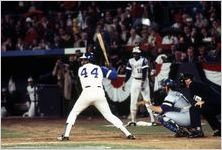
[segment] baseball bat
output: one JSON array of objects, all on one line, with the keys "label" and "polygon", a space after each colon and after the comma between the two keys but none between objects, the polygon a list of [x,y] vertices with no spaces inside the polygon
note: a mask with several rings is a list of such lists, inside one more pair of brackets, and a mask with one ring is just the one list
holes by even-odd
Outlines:
[{"label": "baseball bat", "polygon": [[107,55],[107,54],[104,43],[102,36],[100,33],[97,33],[97,37],[101,48],[104,56],[105,58],[106,63],[109,67],[110,65],[109,61]]}]

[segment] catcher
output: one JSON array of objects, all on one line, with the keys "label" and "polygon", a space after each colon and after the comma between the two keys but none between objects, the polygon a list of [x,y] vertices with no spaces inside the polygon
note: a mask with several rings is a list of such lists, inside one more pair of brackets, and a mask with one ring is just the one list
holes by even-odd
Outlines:
[{"label": "catcher", "polygon": [[189,108],[190,110],[191,105],[188,100],[184,97],[182,93],[175,91],[174,92],[175,87],[175,83],[173,80],[169,79],[163,79],[161,85],[163,89],[167,94],[163,102],[160,106],[154,106],[152,105],[148,106],[151,110],[159,114],[157,117],[157,119],[163,126],[172,131],[175,132],[175,137],[189,137],[190,133],[187,129],[188,128],[189,128],[191,124],[190,117]]}]

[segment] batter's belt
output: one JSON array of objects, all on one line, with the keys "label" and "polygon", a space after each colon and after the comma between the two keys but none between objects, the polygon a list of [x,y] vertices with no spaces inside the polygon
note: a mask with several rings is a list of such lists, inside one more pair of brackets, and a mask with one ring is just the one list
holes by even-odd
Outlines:
[{"label": "batter's belt", "polygon": [[133,78],[137,80],[142,80],[142,78]]},{"label": "batter's belt", "polygon": [[[85,88],[90,88],[91,86],[85,86]],[[102,88],[101,87],[101,86],[93,86],[94,87]]]}]

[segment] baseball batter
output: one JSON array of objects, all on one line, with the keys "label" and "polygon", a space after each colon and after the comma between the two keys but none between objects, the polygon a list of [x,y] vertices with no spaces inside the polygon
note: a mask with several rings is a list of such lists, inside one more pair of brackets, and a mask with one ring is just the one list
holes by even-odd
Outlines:
[{"label": "baseball batter", "polygon": [[185,98],[182,93],[175,91],[174,92],[175,85],[174,81],[170,79],[166,79],[162,81],[161,85],[163,86],[164,90],[167,94],[163,102],[160,106],[147,106],[155,112],[159,113],[160,115],[157,117],[159,121],[163,124],[163,126],[176,133],[175,136],[178,137],[185,136],[189,136],[189,132],[185,130],[184,129],[183,127],[187,128],[188,127],[191,125],[190,116],[189,110],[191,106],[190,102]]},{"label": "baseball batter", "polygon": [[93,53],[86,52],[82,57],[79,57],[83,60],[81,62],[82,66],[80,67],[78,71],[78,75],[80,79],[81,85],[83,90],[80,96],[76,102],[67,119],[64,133],[56,139],[61,141],[65,140],[69,140],[69,136],[71,131],[72,126],[74,125],[77,117],[82,111],[88,107],[88,106],[93,105],[98,109],[105,118],[107,120],[112,123],[115,127],[119,128],[125,135],[128,139],[135,139],[135,136],[130,133],[123,125],[123,123],[120,119],[113,115],[109,107],[108,103],[106,99],[104,90],[102,85],[102,81],[104,77],[108,78],[112,80],[116,78],[117,74],[115,70],[112,70],[105,67],[101,67],[92,63],[94,59]]},{"label": "baseball batter", "polygon": [[[136,125],[137,104],[138,98],[140,93],[141,93],[144,101],[150,104],[150,91],[148,75],[148,60],[140,55],[141,53],[139,47],[134,47],[132,52],[133,54],[133,58],[129,59],[126,69],[126,74],[125,83],[132,75],[131,91],[130,89],[131,95],[130,110],[131,116],[131,120],[128,124],[129,126],[132,125]],[[149,113],[152,124],[155,125],[155,122],[153,114],[151,109],[147,108],[148,113]],[[125,87],[123,85],[123,91]]]}]

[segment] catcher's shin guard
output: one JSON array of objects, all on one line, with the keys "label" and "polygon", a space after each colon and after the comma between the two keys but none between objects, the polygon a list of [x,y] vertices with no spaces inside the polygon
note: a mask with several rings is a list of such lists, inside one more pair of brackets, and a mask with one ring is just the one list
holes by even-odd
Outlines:
[{"label": "catcher's shin guard", "polygon": [[160,123],[165,127],[173,132],[177,133],[181,132],[182,129],[179,127],[180,126],[176,124],[173,120],[166,117],[162,115],[159,115],[157,118]]}]

